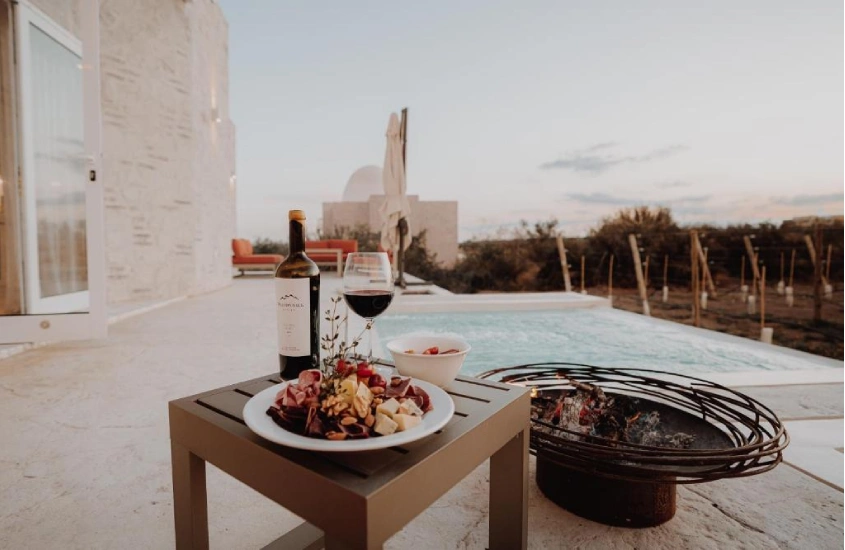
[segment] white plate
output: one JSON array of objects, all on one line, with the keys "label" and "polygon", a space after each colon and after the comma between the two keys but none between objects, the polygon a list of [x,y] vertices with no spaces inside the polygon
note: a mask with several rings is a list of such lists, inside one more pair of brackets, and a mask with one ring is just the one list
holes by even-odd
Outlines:
[{"label": "white plate", "polygon": [[326,452],[343,452],[373,450],[391,447],[415,441],[431,434],[444,427],[454,414],[454,403],[450,396],[440,388],[424,381],[413,379],[412,384],[424,390],[429,396],[433,409],[423,416],[421,424],[409,430],[388,435],[361,439],[334,441],[303,436],[288,431],[276,424],[265,412],[273,403],[276,396],[289,382],[285,382],[266,389],[253,396],[245,405],[243,413],[245,423],[256,434],[270,441],[283,445],[301,449]]}]

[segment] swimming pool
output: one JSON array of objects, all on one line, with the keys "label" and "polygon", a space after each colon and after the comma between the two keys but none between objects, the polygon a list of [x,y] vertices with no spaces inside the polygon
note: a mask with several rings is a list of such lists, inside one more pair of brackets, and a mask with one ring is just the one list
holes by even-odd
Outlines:
[{"label": "swimming pool", "polygon": [[380,341],[384,342],[403,334],[457,333],[467,339],[473,347],[462,368],[462,374],[473,375],[493,368],[545,361],[575,362],[610,367],[634,367],[670,371],[684,374],[815,369],[836,366],[835,361],[753,341],[608,308],[593,308],[576,310],[440,312],[386,314],[378,320],[377,327]]}]

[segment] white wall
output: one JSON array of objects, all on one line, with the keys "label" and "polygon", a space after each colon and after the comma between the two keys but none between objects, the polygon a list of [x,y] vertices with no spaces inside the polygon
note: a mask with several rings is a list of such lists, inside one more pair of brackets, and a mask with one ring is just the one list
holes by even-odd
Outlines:
[{"label": "white wall", "polygon": [[[235,196],[230,177],[234,174],[234,127],[228,116],[228,26],[218,5],[211,0],[100,0],[103,169],[108,297],[109,303],[167,298],[216,289],[231,282],[231,240],[235,232]],[[59,24],[78,36],[80,0],[34,0],[34,4]]]}]

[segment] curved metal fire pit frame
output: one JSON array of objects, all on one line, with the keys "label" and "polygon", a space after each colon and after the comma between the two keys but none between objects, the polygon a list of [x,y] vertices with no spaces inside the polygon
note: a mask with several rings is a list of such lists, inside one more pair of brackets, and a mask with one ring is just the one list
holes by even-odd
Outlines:
[{"label": "curved metal fire pit frame", "polygon": [[622,442],[569,430],[532,418],[532,427],[546,426],[556,432],[549,433],[536,429],[531,430],[530,447],[531,453],[570,469],[605,478],[636,482],[680,484],[702,483],[719,479],[751,476],[771,470],[782,461],[782,452],[790,442],[786,430],[773,411],[758,401],[739,392],[700,378],[663,371],[633,368],[609,368],[573,363],[556,362],[529,364],[492,370],[479,374],[479,378],[497,377],[499,381],[537,388],[537,392],[574,389],[570,381],[596,385],[608,393],[619,393],[663,403],[705,421],[730,439],[734,446],[721,449],[677,449]]}]

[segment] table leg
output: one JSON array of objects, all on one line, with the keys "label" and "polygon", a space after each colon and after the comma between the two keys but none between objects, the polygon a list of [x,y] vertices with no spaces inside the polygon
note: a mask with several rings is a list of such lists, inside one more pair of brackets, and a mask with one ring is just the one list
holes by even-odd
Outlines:
[{"label": "table leg", "polygon": [[493,455],[490,462],[489,545],[490,550],[505,549],[527,549],[528,465],[529,429],[526,425],[524,430],[518,434]]},{"label": "table leg", "polygon": [[368,544],[365,546],[359,546],[357,547],[351,544],[347,541],[325,537],[325,550],[350,550],[354,548],[365,548],[368,550],[378,550],[384,547],[380,544]]},{"label": "table leg", "polygon": [[171,451],[173,486],[175,532],[177,549],[207,550],[209,546],[205,461],[177,443],[171,441]]}]

